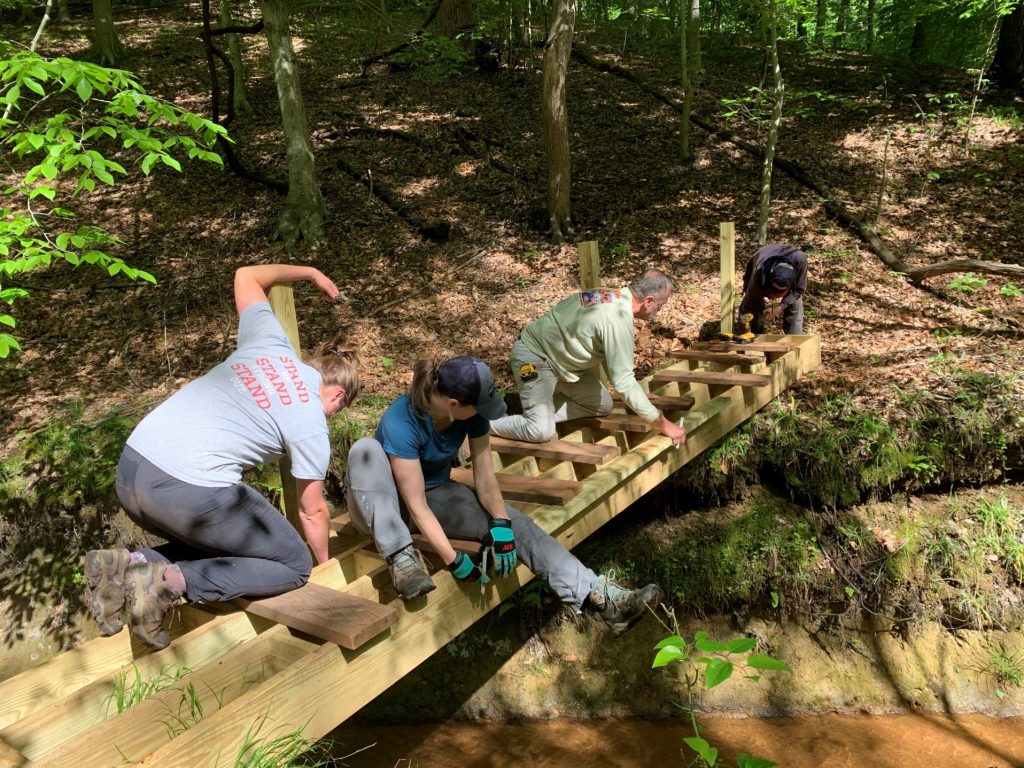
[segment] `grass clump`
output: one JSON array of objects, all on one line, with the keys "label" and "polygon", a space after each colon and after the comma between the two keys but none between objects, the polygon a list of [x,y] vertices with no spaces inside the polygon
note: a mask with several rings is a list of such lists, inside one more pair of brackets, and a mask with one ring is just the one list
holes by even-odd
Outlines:
[{"label": "grass clump", "polygon": [[171,686],[192,670],[186,667],[177,667],[167,672],[161,671],[148,678],[143,678],[141,673],[137,666],[133,664],[130,669],[123,669],[115,676],[113,689],[105,701],[108,711],[113,707],[119,715],[133,706],[151,697],[158,692]]},{"label": "grass clump", "polygon": [[260,735],[267,723],[270,715],[263,715],[247,731],[232,763],[232,768],[325,768],[338,764],[329,754],[330,742],[311,739],[304,736],[301,729],[275,735]]}]

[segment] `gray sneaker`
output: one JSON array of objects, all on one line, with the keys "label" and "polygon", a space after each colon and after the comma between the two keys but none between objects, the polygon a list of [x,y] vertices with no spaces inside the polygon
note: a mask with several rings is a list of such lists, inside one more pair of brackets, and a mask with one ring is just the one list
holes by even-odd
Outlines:
[{"label": "gray sneaker", "polygon": [[603,621],[611,628],[613,636],[619,636],[639,621],[650,608],[656,607],[664,598],[662,590],[654,583],[635,590],[627,590],[612,580],[610,576],[602,575],[597,579],[589,596],[590,605],[600,613]]},{"label": "gray sneaker", "polygon": [[392,579],[396,589],[404,601],[408,601],[434,590],[436,586],[431,579],[421,554],[410,544],[387,558]]}]

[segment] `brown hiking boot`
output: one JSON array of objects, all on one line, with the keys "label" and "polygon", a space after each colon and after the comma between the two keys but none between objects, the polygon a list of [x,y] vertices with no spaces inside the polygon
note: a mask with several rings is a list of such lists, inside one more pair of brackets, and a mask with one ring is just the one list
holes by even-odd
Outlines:
[{"label": "brown hiking boot", "polygon": [[390,573],[395,587],[403,601],[408,601],[434,590],[436,586],[431,579],[421,554],[410,544],[397,552],[387,557]]},{"label": "brown hiking boot", "polygon": [[90,550],[85,556],[83,570],[86,581],[86,599],[91,613],[103,636],[116,635],[123,627],[125,621],[123,610],[126,601],[125,574],[131,554],[125,549]]},{"label": "brown hiking boot", "polygon": [[168,588],[163,579],[164,572],[169,566],[162,563],[138,563],[129,566],[125,573],[129,625],[134,635],[141,641],[157,650],[164,648],[169,644],[169,632],[162,626],[165,615],[172,606],[182,601],[182,595]]}]

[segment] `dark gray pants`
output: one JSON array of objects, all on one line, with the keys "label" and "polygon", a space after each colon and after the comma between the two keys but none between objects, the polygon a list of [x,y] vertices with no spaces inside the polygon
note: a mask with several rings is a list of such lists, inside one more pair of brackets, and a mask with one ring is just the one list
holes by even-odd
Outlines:
[{"label": "dark gray pants", "polygon": [[241,483],[229,487],[209,488],[185,483],[165,473],[131,448],[126,446],[117,468],[117,494],[129,517],[143,529],[168,541],[166,545],[140,550],[149,562],[159,562],[178,565],[184,576],[189,601],[221,601],[240,596],[269,596],[298,588],[307,582],[312,568],[312,556],[301,536],[280,512],[255,490]]},{"label": "dark gray pants", "polygon": [[[349,509],[353,525],[366,535],[372,536],[380,553],[386,557],[412,543],[411,532],[416,528],[400,501],[388,457],[379,442],[372,438],[362,438],[350,448],[348,464]],[[579,611],[597,577],[560,543],[541,529],[530,517],[506,504],[520,559],[537,575],[544,579],[563,602]],[[427,503],[447,536],[459,539],[481,541],[488,534],[490,518],[471,488],[452,480],[426,490]]]}]

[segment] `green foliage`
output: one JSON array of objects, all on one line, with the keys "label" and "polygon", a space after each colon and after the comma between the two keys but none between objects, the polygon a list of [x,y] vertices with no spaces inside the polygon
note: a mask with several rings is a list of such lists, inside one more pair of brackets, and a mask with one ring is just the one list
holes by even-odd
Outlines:
[{"label": "green foliage", "polygon": [[1024,290],[1022,290],[1012,282],[1006,282],[1000,289],[999,293],[1003,296],[1015,298],[1024,295]]},{"label": "green foliage", "polygon": [[[674,664],[681,664],[686,696],[686,710],[689,715],[693,735],[682,740],[696,754],[700,764],[712,768],[725,763],[719,763],[719,750],[702,737],[694,706],[694,692],[699,681],[703,679],[703,689],[709,690],[727,681],[735,671],[745,672],[744,677],[753,682],[761,680],[758,671],[792,671],[788,665],[768,655],[753,652],[758,642],[757,637],[743,637],[724,642],[714,640],[704,631],[695,632],[692,639],[682,636],[676,624],[676,633],[660,641],[655,647],[656,652],[651,668],[659,668]],[[739,752],[736,765],[740,768],[770,768],[778,763]]]},{"label": "green foliage", "polygon": [[436,83],[453,77],[467,64],[472,60],[463,43],[445,36],[436,36],[426,32],[414,36],[409,43],[409,47],[395,54],[391,59],[399,66],[412,70],[429,82]]},{"label": "green foliage", "polygon": [[[103,269],[109,274],[155,282],[153,275],[130,266],[109,251],[120,244],[117,238],[91,225],[73,226],[74,213],[57,200],[97,190],[97,181],[108,187],[129,172],[113,154],[136,161],[142,173],[148,175],[159,164],[181,171],[177,154],[220,165],[223,161],[212,149],[219,137],[227,137],[224,127],[149,96],[129,72],[65,58],[48,59],[26,50],[13,51],[0,42],[0,106],[5,110],[0,120],[0,146],[10,156],[27,162],[19,168],[20,179],[2,193],[8,201],[0,205],[0,301],[9,307],[29,293],[17,284],[20,276],[62,261],[75,266],[85,264]],[[14,335],[0,331],[0,359],[21,348]],[[15,329],[17,320],[9,312],[0,314],[0,324]]]},{"label": "green foliage", "polygon": [[324,768],[335,763],[330,758],[325,742],[318,744],[315,740],[304,737],[301,729],[275,735],[259,735],[270,719],[269,715],[263,715],[247,731],[232,764],[232,768]]},{"label": "green foliage", "polygon": [[966,293],[970,293],[983,287],[987,284],[987,279],[977,276],[971,273],[955,276],[947,285],[947,289]]}]

